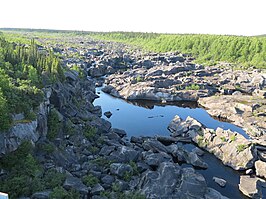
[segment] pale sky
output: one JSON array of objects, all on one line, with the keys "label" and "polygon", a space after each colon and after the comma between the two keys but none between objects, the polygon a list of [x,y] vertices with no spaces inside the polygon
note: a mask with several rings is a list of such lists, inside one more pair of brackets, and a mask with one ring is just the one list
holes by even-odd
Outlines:
[{"label": "pale sky", "polygon": [[133,31],[148,32],[171,33],[192,33],[215,34],[255,35],[266,34],[266,0],[1,0],[0,23],[0,27],[55,29],[98,31]]}]

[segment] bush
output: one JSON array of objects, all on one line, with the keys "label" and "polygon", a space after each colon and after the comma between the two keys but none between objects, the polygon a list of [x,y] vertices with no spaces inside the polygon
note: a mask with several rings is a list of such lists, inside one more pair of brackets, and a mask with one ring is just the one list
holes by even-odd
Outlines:
[{"label": "bush", "polygon": [[192,84],[190,85],[185,87],[186,90],[199,90],[200,88],[200,86],[196,84]]},{"label": "bush", "polygon": [[61,129],[62,125],[60,123],[58,114],[56,110],[55,109],[51,109],[51,110],[48,116],[48,122],[47,120],[48,130],[47,137],[50,141],[51,140],[55,139],[58,134],[60,129]]},{"label": "bush", "polygon": [[97,128],[95,127],[90,126],[86,126],[84,129],[83,133],[86,138],[88,139],[92,139],[96,136],[97,130]]},{"label": "bush", "polygon": [[237,152],[241,152],[245,150],[248,146],[249,145],[244,144],[241,144],[237,145]]},{"label": "bush", "polygon": [[80,197],[79,193],[76,192],[72,190],[70,191],[66,191],[63,187],[59,186],[57,187],[55,187],[49,197],[49,199],[76,199],[80,198]]},{"label": "bush", "polygon": [[99,179],[96,177],[90,174],[85,176],[84,176],[82,180],[84,184],[90,187],[92,187],[98,183],[99,183]]}]

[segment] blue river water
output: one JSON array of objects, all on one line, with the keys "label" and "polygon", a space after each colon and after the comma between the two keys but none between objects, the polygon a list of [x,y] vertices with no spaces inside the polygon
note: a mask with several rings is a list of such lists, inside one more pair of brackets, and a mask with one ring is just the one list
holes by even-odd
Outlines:
[{"label": "blue river water", "polygon": [[[202,108],[198,108],[196,103],[184,103],[186,102],[163,105],[155,102],[141,101],[129,102],[121,99],[115,98],[101,91],[101,88],[96,88],[97,93],[100,97],[94,101],[94,105],[98,105],[102,107],[102,112],[110,111],[113,115],[108,119],[103,113],[103,118],[111,122],[113,128],[117,128],[125,130],[129,139],[132,136],[151,136],[160,135],[167,136],[171,134],[166,128],[175,115],[179,115],[182,119],[186,119],[186,117],[191,116],[207,127],[215,129],[218,127],[225,129],[230,129],[244,135],[247,139],[248,137],[241,128],[229,123],[219,121],[213,118]],[[235,171],[229,167],[223,165],[221,161],[207,151],[202,158],[209,166],[206,170],[194,168],[204,176],[209,187],[214,188],[225,196],[234,199],[243,198],[247,198],[239,191],[238,187],[240,176],[242,173]],[[211,180],[214,176],[222,178],[227,181],[226,187],[222,188]],[[192,144],[186,144],[184,147],[190,150],[196,147]],[[191,165],[183,164],[182,167],[191,167]]]}]

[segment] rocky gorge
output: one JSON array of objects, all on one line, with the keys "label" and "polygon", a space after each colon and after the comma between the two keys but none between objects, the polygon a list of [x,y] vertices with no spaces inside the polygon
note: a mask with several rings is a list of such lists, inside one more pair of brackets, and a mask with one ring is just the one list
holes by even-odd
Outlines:
[{"label": "rocky gorge", "polygon": [[[208,169],[208,163],[202,160],[201,155],[208,152],[213,154],[226,165],[236,170],[240,170],[246,172],[240,178],[239,189],[245,195],[251,198],[263,198],[262,190],[265,185],[266,156],[264,104],[265,100],[264,90],[266,86],[265,74],[258,71],[235,71],[229,68],[205,67],[192,63],[193,58],[178,52],[161,54],[149,53],[144,53],[139,50],[133,50],[125,45],[105,42],[88,41],[88,46],[82,40],[73,41],[80,44],[78,48],[68,48],[58,45],[52,47],[64,56],[65,66],[71,69],[77,65],[88,74],[88,78],[81,77],[78,72],[71,70],[65,72],[66,82],[58,82],[52,86],[44,89],[45,101],[40,105],[36,121],[25,123],[19,123],[23,119],[16,115],[18,122],[9,131],[4,133],[0,140],[1,150],[0,156],[5,156],[14,151],[26,140],[33,144],[36,158],[46,171],[55,170],[65,175],[62,187],[66,190],[73,190],[77,192],[80,198],[185,198],[228,198],[214,189],[208,186],[206,180],[195,168]],[[243,128],[250,139],[230,130],[216,129],[209,129],[196,120],[190,117],[184,120],[177,116],[170,121],[168,127],[171,136],[152,136],[132,137],[128,139],[124,130],[113,128],[111,123],[101,117],[102,113],[101,107],[94,106],[93,102],[98,96],[95,90],[95,85],[100,86],[106,84],[103,91],[113,96],[129,100],[151,100],[163,103],[178,101],[195,101],[207,108],[210,115],[230,121]],[[56,117],[57,134],[50,136],[49,116],[52,112]],[[51,188],[31,194],[28,198],[49,198],[52,192]],[[183,143],[192,143],[200,148],[190,151],[184,147]],[[214,178],[215,182],[225,186],[223,179]],[[71,53],[79,53],[81,58],[70,58]],[[8,173],[2,168],[0,178],[4,178]],[[39,150],[51,145],[53,150]],[[184,163],[192,167],[181,167]]]}]

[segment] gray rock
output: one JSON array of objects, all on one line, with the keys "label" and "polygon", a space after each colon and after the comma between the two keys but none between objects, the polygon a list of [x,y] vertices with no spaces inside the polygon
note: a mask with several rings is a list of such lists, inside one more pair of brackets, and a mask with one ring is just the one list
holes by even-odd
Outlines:
[{"label": "gray rock", "polygon": [[197,154],[199,156],[203,156],[204,155],[204,151],[197,147],[196,147],[191,151]]},{"label": "gray rock", "polygon": [[139,190],[148,198],[196,198],[203,199],[205,194],[206,194],[207,188],[205,180],[199,173],[195,173],[194,169],[190,168],[181,169],[177,164],[169,162],[164,162],[159,165],[158,171],[148,171],[143,174],[139,186]]},{"label": "gray rock", "polygon": [[120,162],[124,163],[132,161],[136,161],[138,158],[140,154],[140,152],[130,147],[124,146],[120,146],[116,151],[112,152],[108,158],[109,159],[116,162]]},{"label": "gray rock", "polygon": [[143,155],[144,162],[148,165],[153,167],[157,167],[163,162],[167,162],[172,161],[172,157],[167,154],[163,152],[158,153],[154,153],[147,151],[149,152],[144,152],[142,153]]},{"label": "gray rock", "polygon": [[110,166],[110,170],[111,174],[118,175],[116,176],[122,177],[127,173],[131,173],[132,175],[133,171],[133,170],[131,166],[126,164],[116,163],[112,163]]},{"label": "gray rock", "polygon": [[260,160],[259,160],[255,162],[256,175],[260,177],[262,177],[266,179],[266,162],[264,162]]},{"label": "gray rock", "polygon": [[204,161],[200,159],[196,153],[192,152],[188,152],[186,156],[185,157],[186,162],[196,167],[200,167],[201,168],[206,169],[208,168],[208,164],[204,162]]},{"label": "gray rock", "polygon": [[225,187],[226,183],[226,180],[222,179],[223,178],[213,177],[214,182],[218,184],[219,186],[224,187]]},{"label": "gray rock", "polygon": [[106,184],[111,185],[115,180],[116,179],[112,176],[110,175],[106,175],[102,177],[101,180],[104,184]]},{"label": "gray rock", "polygon": [[72,189],[77,191],[81,194],[83,195],[87,195],[89,191],[89,189],[86,185],[85,186],[82,182],[80,178],[72,177],[73,176],[68,176],[65,181],[63,185],[63,186],[66,190],[70,190]]},{"label": "gray rock", "polygon": [[226,197],[222,195],[220,194],[222,193],[220,193],[214,189],[210,188],[207,188],[207,193],[205,195],[205,199],[230,199]]},{"label": "gray rock", "polygon": [[113,114],[109,111],[105,112],[104,115],[108,118],[110,118],[112,115]]},{"label": "gray rock", "polygon": [[100,195],[101,191],[102,192],[106,190],[98,183],[91,189],[91,193],[94,195]]},{"label": "gray rock", "polygon": [[258,199],[262,198],[262,184],[266,182],[261,179],[256,177],[244,176],[240,176],[240,180],[239,189],[243,194],[251,198]]},{"label": "gray rock", "polygon": [[112,132],[118,134],[122,139],[125,135],[126,137],[126,132],[123,130],[115,128],[112,128],[111,131]]},{"label": "gray rock", "polygon": [[168,153],[167,147],[157,140],[151,139],[149,139],[145,141],[144,142],[142,145],[144,149],[145,150],[149,151],[150,150],[154,152],[163,152]]},{"label": "gray rock", "polygon": [[46,191],[38,192],[34,193],[31,197],[33,199],[49,199],[49,195],[50,195],[52,191],[48,190]]}]

